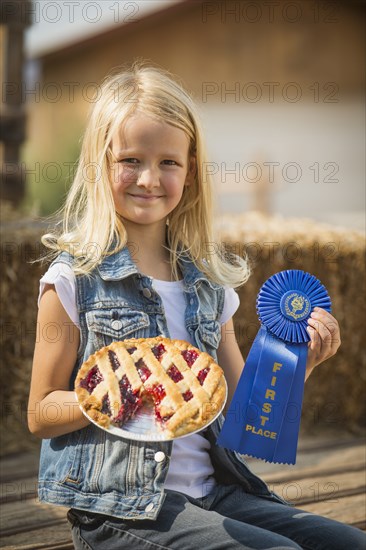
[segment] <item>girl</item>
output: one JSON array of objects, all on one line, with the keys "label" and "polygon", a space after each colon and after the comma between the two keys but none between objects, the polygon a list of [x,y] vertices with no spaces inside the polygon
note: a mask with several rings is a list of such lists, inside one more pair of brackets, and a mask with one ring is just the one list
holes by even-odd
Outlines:
[{"label": "girl", "polygon": [[[111,550],[125,548],[213,549],[260,548],[361,548],[363,537],[356,529],[292,508],[269,490],[263,482],[248,470],[242,456],[215,445],[222,417],[202,432],[171,442],[137,442],[113,436],[90,423],[76,405],[72,387],[79,367],[90,354],[111,341],[160,335],[186,340],[212,355],[223,367],[229,388],[229,403],[244,363],[234,333],[232,317],[238,306],[238,297],[234,290],[249,277],[246,262],[238,257],[230,261],[210,252],[213,240],[210,195],[210,184],[203,170],[206,157],[195,105],[182,87],[163,70],[136,64],[130,69],[111,76],[104,81],[86,130],[77,172],[65,205],[62,232],[44,235],[43,243],[51,249],[55,259],[41,281],[38,320],[41,338],[36,342],[29,405],[29,425],[31,432],[43,439],[40,464],[39,494],[42,501],[71,507],[69,515],[75,547]],[[308,322],[311,335],[307,372],[336,352],[339,344],[339,330],[335,318],[319,309]],[[48,334],[57,327],[57,338]]]}]

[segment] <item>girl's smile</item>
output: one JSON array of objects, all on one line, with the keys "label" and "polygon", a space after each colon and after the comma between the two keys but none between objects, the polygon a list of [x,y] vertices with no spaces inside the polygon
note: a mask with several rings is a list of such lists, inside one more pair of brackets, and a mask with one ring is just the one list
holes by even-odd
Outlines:
[{"label": "girl's smile", "polygon": [[162,195],[156,195],[140,194],[136,194],[128,193],[128,195],[135,198],[136,200],[151,201],[155,199],[161,198],[164,196]]},{"label": "girl's smile", "polygon": [[143,114],[137,114],[128,119],[121,130],[113,137],[111,148],[115,160],[112,170],[112,190],[116,211],[127,221],[138,224],[148,225],[158,223],[165,224],[168,216],[180,202],[185,186],[192,182],[194,160],[189,155],[189,140],[184,131],[164,122]]}]

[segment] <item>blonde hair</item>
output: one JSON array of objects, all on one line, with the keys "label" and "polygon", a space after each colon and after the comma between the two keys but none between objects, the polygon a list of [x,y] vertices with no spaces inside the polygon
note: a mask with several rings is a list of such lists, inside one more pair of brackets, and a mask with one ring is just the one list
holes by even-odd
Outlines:
[{"label": "blonde hair", "polygon": [[120,216],[116,213],[112,195],[110,176],[112,158],[111,145],[112,137],[125,121],[136,112],[142,112],[183,130],[189,138],[191,155],[196,156],[196,171],[194,184],[186,187],[180,202],[170,214],[167,225],[167,237],[173,276],[178,279],[179,258],[187,254],[195,264],[211,281],[233,287],[243,284],[249,276],[249,269],[246,261],[242,258],[223,252],[222,247],[215,246],[213,227],[212,183],[204,170],[207,160],[202,131],[196,106],[192,99],[179,83],[165,70],[138,62],[127,68],[111,74],[103,81],[98,98],[91,111],[84,136],[77,171],[62,210],[62,231],[44,234],[41,242],[49,249],[48,258],[56,257],[61,251],[68,251],[74,258],[74,274],[89,275],[105,257],[122,249],[127,244],[127,233]]}]

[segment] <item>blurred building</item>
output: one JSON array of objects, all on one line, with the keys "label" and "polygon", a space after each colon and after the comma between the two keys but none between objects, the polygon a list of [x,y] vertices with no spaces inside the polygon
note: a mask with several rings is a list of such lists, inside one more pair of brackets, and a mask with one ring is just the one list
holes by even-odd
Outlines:
[{"label": "blurred building", "polygon": [[40,197],[43,210],[51,209],[60,201],[72,176],[72,163],[76,160],[88,110],[98,92],[98,84],[110,69],[138,58],[146,59],[177,74],[200,105],[206,133],[211,162],[206,170],[214,175],[221,212],[242,212],[253,208],[295,216],[303,216],[362,228],[364,222],[365,174],[364,98],[365,72],[364,36],[364,5],[360,2],[314,2],[299,0],[294,2],[198,1],[168,1],[155,3],[143,2],[113,2],[114,18],[106,25],[99,24],[92,9],[84,14],[84,19],[95,20],[89,31],[78,34],[75,24],[71,22],[60,41],[31,45],[25,83],[29,114],[28,139],[24,154],[30,185],[30,198]]}]

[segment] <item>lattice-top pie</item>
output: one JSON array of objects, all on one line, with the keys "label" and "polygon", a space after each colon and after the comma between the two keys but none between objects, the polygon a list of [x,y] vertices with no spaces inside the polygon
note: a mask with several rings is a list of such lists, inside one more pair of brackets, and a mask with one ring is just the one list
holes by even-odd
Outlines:
[{"label": "lattice-top pie", "polygon": [[187,342],[159,337],[142,339],[132,339],[113,343],[91,355],[79,370],[75,383],[75,388],[79,402],[89,417],[102,426],[107,428],[111,425],[120,427],[136,413],[146,400],[152,400],[154,407],[156,420],[167,439],[184,435],[204,427],[222,409],[226,396],[226,385],[222,370],[207,353],[202,352]]}]

